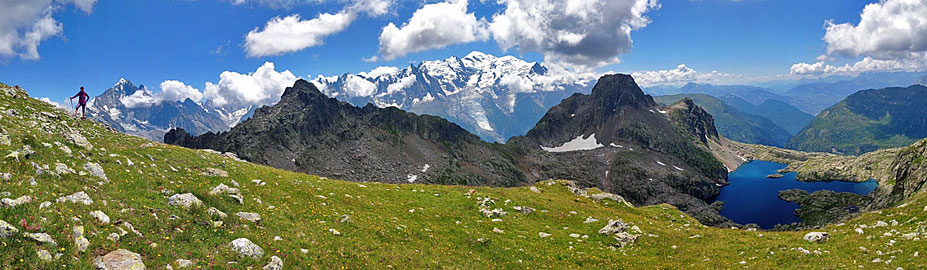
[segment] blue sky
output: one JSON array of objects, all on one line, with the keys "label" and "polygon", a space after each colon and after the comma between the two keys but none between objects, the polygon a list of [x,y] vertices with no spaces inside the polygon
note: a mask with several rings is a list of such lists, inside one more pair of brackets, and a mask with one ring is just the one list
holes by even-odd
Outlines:
[{"label": "blue sky", "polygon": [[[219,82],[219,74],[226,71],[248,74],[267,61],[275,63],[277,71],[288,70],[298,77],[311,78],[319,74],[330,75],[368,71],[378,66],[404,66],[424,60],[444,59],[450,56],[462,56],[473,50],[499,55],[512,53],[529,61],[542,61],[554,54],[548,49],[532,49],[523,43],[507,50],[501,49],[495,32],[475,41],[452,43],[441,48],[409,53],[384,62],[380,50],[380,37],[383,27],[391,22],[400,28],[419,8],[436,2],[390,1],[387,13],[357,12],[357,19],[343,30],[320,38],[322,44],[287,53],[250,57],[245,51],[245,36],[252,30],[261,31],[272,18],[298,14],[306,21],[323,13],[334,13],[349,9],[350,1],[295,3],[282,8],[265,2],[293,0],[258,0],[239,4],[220,0],[174,1],[137,0],[127,1],[101,0],[77,0],[93,7],[88,14],[83,6],[56,1],[48,4],[57,8],[50,16],[61,24],[61,32],[41,40],[37,47],[38,59],[31,59],[18,55],[0,54],[0,82],[23,85],[34,96],[62,100],[83,85],[95,96],[123,77],[155,89],[164,80],[178,80],[202,91],[206,82]],[[583,65],[599,72],[616,71],[620,72],[670,70],[682,64],[700,72],[716,71],[745,78],[788,75],[796,63],[816,63],[820,55],[829,54],[828,65],[852,64],[868,56],[895,61],[885,53],[866,51],[854,53],[829,52],[828,46],[837,46],[822,39],[827,33],[825,22],[859,24],[864,6],[874,1],[795,1],[748,0],[736,1],[713,0],[691,1],[658,1],[659,8],[653,7],[643,14],[650,21],[630,33],[634,45],[627,51],[615,54],[621,63]],[[466,11],[488,21],[506,8],[506,1],[470,1]],[[20,34],[28,30],[29,22],[25,20],[21,27],[13,27]],[[361,59],[377,55],[381,61],[369,62]],[[916,55],[924,54],[919,48],[912,48]],[[0,6],[9,4],[11,0],[0,0]]]}]

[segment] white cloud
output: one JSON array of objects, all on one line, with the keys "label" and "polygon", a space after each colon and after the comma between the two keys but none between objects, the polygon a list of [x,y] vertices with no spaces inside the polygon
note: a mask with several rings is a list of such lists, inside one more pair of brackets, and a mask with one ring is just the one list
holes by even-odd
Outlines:
[{"label": "white cloud", "polygon": [[64,109],[68,109],[68,107],[59,102],[56,102],[49,99],[51,98],[45,97],[40,97],[39,100],[50,104],[56,107]]},{"label": "white cloud", "polygon": [[302,20],[299,14],[295,14],[282,18],[276,17],[267,22],[264,28],[260,31],[256,28],[247,34],[245,40],[245,46],[248,56],[255,57],[279,55],[298,51],[322,44],[325,37],[342,31],[350,25],[355,19],[355,13],[340,12],[335,14],[324,13],[311,20]]},{"label": "white cloud", "polygon": [[96,0],[33,0],[29,1],[13,0],[0,0],[0,10],[4,13],[0,17],[0,57],[13,57],[18,56],[23,59],[34,60],[39,58],[38,48],[41,42],[54,36],[61,35],[63,31],[63,24],[53,18],[54,13],[63,9],[64,5],[73,5],[89,14]]},{"label": "white cloud", "polygon": [[620,62],[618,56],[629,51],[632,46],[631,31],[644,27],[651,22],[643,14],[660,7],[656,0],[496,0],[506,6],[505,11],[493,16],[490,29],[494,39],[504,49],[516,48],[522,52],[535,51],[544,54],[546,62],[560,62],[581,67],[596,67]]},{"label": "white cloud", "polygon": [[345,79],[344,84],[344,90],[348,96],[353,97],[365,97],[373,95],[377,90],[377,86],[371,82],[361,77],[352,74],[348,74]]},{"label": "white cloud", "polygon": [[360,12],[375,16],[386,14],[393,3],[393,0],[354,0],[337,13],[323,13],[312,19],[303,20],[299,14],[294,14],[284,17],[275,17],[268,21],[263,29],[255,28],[248,33],[245,38],[245,49],[249,57],[272,56],[295,52],[311,47],[322,45],[325,37],[343,31],[354,22]]},{"label": "white cloud", "polygon": [[684,64],[680,64],[674,69],[646,71],[640,72],[632,72],[631,75],[634,79],[636,83],[642,87],[647,87],[657,85],[682,85],[690,82],[705,83],[718,83],[740,78],[740,75],[724,73],[713,71],[706,73],[700,73]]},{"label": "white cloud", "polygon": [[477,20],[473,13],[467,13],[468,0],[450,0],[452,1],[425,5],[415,11],[409,21],[398,27],[391,22],[383,28],[379,38],[379,52],[387,61],[412,53],[426,50],[442,48],[451,45],[489,39],[485,20]]},{"label": "white cloud", "polygon": [[862,56],[871,56],[883,59],[905,57],[912,53],[920,53],[927,52],[927,0],[883,0],[883,1],[866,5],[861,14],[859,24],[855,26],[850,23],[836,24],[828,21],[826,28],[826,33],[823,39],[827,46],[827,55],[839,55],[855,57]]},{"label": "white cloud", "polygon": [[270,62],[266,62],[253,73],[245,74],[229,71],[222,72],[218,83],[207,82],[205,86],[204,97],[213,105],[218,107],[233,108],[241,108],[253,105],[270,105],[276,103],[279,99],[286,87],[290,87],[298,78],[291,72],[287,70],[280,72],[276,71],[274,63]]},{"label": "white cloud", "polygon": [[162,101],[157,99],[153,94],[146,89],[140,89],[131,95],[120,98],[121,103],[128,108],[134,108],[149,107],[160,103]]},{"label": "white cloud", "polygon": [[380,66],[376,68],[369,72],[362,72],[358,74],[370,78],[377,78],[383,75],[394,75],[399,73],[399,69],[397,67],[387,66]]},{"label": "white cloud", "polygon": [[167,80],[160,83],[161,92],[157,94],[161,100],[178,101],[183,101],[189,98],[190,99],[195,102],[200,102],[203,98],[204,95],[197,89],[182,82],[175,80]]},{"label": "white cloud", "polygon": [[[866,5],[860,15],[860,22],[856,25],[849,23],[836,24],[831,21],[826,22],[826,32],[823,38],[826,46],[826,53],[818,57],[816,63],[798,63],[791,66],[790,73],[794,75],[804,75],[827,76],[835,74],[855,74],[872,71],[910,71],[927,69],[927,14],[927,0],[885,0]],[[863,58],[858,62],[841,66],[829,64],[825,61],[836,61],[838,57]]]},{"label": "white cloud", "polygon": [[365,62],[377,62],[379,59],[379,57],[375,55],[374,56],[366,57],[362,58],[362,61]]},{"label": "white cloud", "polygon": [[417,75],[413,75],[413,76],[404,77],[399,80],[398,82],[388,85],[386,94],[391,94],[395,92],[400,91],[413,85],[416,81],[418,76]]}]

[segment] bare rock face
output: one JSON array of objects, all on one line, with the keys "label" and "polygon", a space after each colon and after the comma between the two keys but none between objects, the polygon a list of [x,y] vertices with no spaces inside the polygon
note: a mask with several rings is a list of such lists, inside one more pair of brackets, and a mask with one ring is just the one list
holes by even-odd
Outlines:
[{"label": "bare rock face", "polygon": [[94,262],[94,267],[99,270],[121,270],[125,269],[138,270],[144,270],[146,268],[139,254],[123,249],[118,249],[107,254],[101,257],[96,258]]}]

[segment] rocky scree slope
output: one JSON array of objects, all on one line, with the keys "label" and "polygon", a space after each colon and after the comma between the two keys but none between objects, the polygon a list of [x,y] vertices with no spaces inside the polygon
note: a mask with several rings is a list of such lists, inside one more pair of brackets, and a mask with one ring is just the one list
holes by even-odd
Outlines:
[{"label": "rocky scree slope", "polygon": [[340,181],[266,167],[238,160],[233,156],[160,144],[115,132],[100,124],[78,120],[46,103],[28,97],[23,90],[0,84],[0,176],[0,269],[103,269],[119,266],[136,269],[261,268],[265,269],[410,268],[522,269],[527,268],[780,268],[803,269],[836,268],[925,268],[927,196],[916,194],[899,206],[864,214],[841,225],[830,225],[813,231],[771,232],[706,227],[667,204],[633,208],[595,189],[581,189],[571,182],[547,181],[520,188],[500,188]]}]

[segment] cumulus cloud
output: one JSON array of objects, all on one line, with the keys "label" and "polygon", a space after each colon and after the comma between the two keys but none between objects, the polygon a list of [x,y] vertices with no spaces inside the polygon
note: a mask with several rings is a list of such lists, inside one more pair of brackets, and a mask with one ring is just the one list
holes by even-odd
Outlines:
[{"label": "cumulus cloud", "polygon": [[68,107],[59,102],[52,101],[50,98],[46,97],[40,97],[39,100],[50,104],[56,107],[64,109],[68,109]]},{"label": "cumulus cloud", "polygon": [[400,26],[390,23],[383,28],[379,38],[379,52],[387,61],[412,53],[427,50],[443,48],[450,45],[489,39],[489,33],[486,28],[487,23],[484,19],[478,20],[473,13],[467,13],[468,0],[451,0],[451,1],[425,5],[421,8],[415,11],[409,21]]},{"label": "cumulus cloud", "polygon": [[377,90],[377,86],[373,83],[361,77],[349,73],[346,77],[344,84],[344,90],[348,96],[353,97],[365,97],[373,95]]},{"label": "cumulus cloud", "polygon": [[62,10],[64,6],[73,5],[89,14],[96,0],[38,0],[30,1],[8,0],[0,0],[0,10],[4,11],[0,19],[0,57],[13,57],[18,56],[23,59],[34,60],[39,58],[38,48],[41,42],[55,36],[61,35],[63,31],[63,24],[53,18],[55,12]]},{"label": "cumulus cloud", "polygon": [[630,51],[632,44],[631,32],[646,26],[651,22],[644,14],[660,7],[656,0],[590,0],[586,1],[570,0],[497,0],[506,6],[504,12],[494,15],[489,27],[495,41],[504,49],[516,48],[521,52],[535,51],[543,54],[548,62],[559,62],[582,67],[596,67],[619,62],[619,55]]},{"label": "cumulus cloud", "polygon": [[166,101],[183,101],[189,98],[195,102],[200,102],[204,96],[202,92],[195,88],[180,81],[174,80],[167,80],[160,83],[160,87],[161,91],[157,92],[153,92],[144,88],[140,89],[131,95],[123,97],[119,100],[123,105],[129,108],[137,108],[154,106]]},{"label": "cumulus cloud", "polygon": [[[863,72],[876,71],[923,70],[927,67],[927,20],[927,0],[885,0],[866,5],[860,15],[859,24],[826,22],[825,27],[826,32],[823,38],[826,46],[826,53],[819,57],[815,63],[796,63],[791,68],[791,74],[796,75],[856,74]],[[837,57],[864,58],[858,62],[841,66],[829,65],[824,61],[836,61]]]},{"label": "cumulus cloud", "polygon": [[374,16],[386,14],[394,0],[355,0],[347,5],[344,9],[336,13],[323,13],[312,19],[304,20],[298,13],[284,17],[274,17],[267,22],[263,29],[255,28],[248,33],[245,38],[245,48],[247,55],[251,57],[274,56],[300,51],[307,48],[322,45],[325,37],[343,31],[355,21],[359,13],[365,13]]},{"label": "cumulus cloud", "polygon": [[293,73],[288,70],[280,72],[276,71],[274,63],[270,62],[266,62],[253,73],[243,74],[230,71],[221,72],[219,83],[206,82],[204,96],[210,104],[218,107],[233,108],[241,108],[254,105],[270,105],[276,103],[279,99],[286,87],[290,87],[298,78]]},{"label": "cumulus cloud", "polygon": [[647,87],[657,85],[682,85],[690,82],[707,83],[717,83],[739,78],[742,76],[733,74],[723,73],[717,71],[713,71],[706,73],[700,73],[684,64],[680,64],[674,69],[646,71],[640,72],[632,72],[631,75],[634,79],[636,83],[643,87]]}]

